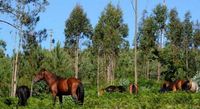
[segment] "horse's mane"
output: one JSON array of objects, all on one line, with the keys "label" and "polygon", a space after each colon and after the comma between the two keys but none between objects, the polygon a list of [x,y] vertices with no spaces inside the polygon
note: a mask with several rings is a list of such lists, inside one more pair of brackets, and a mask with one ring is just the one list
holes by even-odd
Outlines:
[{"label": "horse's mane", "polygon": [[64,78],[59,76],[58,77],[55,73],[48,71],[50,70],[46,70],[45,68],[43,68],[39,71],[42,72],[48,72],[46,73],[50,74],[51,77],[57,80],[60,79]]}]

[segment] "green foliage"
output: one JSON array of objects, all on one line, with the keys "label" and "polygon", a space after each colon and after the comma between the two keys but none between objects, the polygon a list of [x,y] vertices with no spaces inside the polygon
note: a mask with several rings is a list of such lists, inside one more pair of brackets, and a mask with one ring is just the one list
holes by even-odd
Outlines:
[{"label": "green foliage", "polygon": [[200,28],[200,22],[199,24],[198,20],[194,26],[198,27],[194,30],[193,42],[194,40],[194,47],[197,48],[200,44],[200,29],[197,28]]},{"label": "green foliage", "polygon": [[[78,5],[74,8],[69,18],[65,23],[65,35],[66,39],[64,48],[59,41],[52,50],[43,49],[40,45],[40,43],[46,36],[46,29],[38,32],[33,32],[36,24],[39,20],[38,14],[44,9],[45,4],[38,10],[27,12],[18,13],[20,17],[18,23],[21,23],[22,29],[26,30],[23,39],[23,49],[19,55],[18,85],[26,85],[30,87],[33,76],[43,67],[59,76],[66,77],[74,76],[74,60],[75,55],[74,50],[79,48],[79,39],[84,39],[85,36],[93,42],[85,49],[83,49],[79,52],[79,77],[84,84],[85,88],[85,104],[82,106],[75,105],[71,97],[65,97],[63,107],[68,108],[81,108],[85,109],[92,108],[128,108],[132,109],[143,108],[157,108],[161,109],[174,108],[200,108],[199,94],[194,94],[182,92],[172,93],[166,93],[162,94],[158,93],[160,87],[160,83],[155,82],[154,79],[157,73],[157,63],[161,62],[162,66],[161,70],[163,79],[169,80],[182,79],[193,77],[196,72],[200,71],[200,58],[199,54],[200,36],[200,30],[192,28],[192,24],[199,26],[199,23],[194,24],[192,23],[190,13],[186,13],[183,21],[179,20],[178,12],[174,9],[170,10],[169,15],[167,15],[167,7],[159,5],[155,8],[150,16],[144,15],[139,30],[139,45],[138,72],[139,95],[131,95],[127,92],[123,94],[120,93],[106,94],[100,97],[97,96],[96,81],[98,66],[100,71],[100,86],[105,86],[104,81],[106,77],[107,69],[109,62],[113,61],[115,69],[112,69],[115,78],[114,83],[116,85],[122,85],[128,87],[130,83],[133,83],[133,49],[129,49],[129,44],[126,40],[128,33],[128,26],[123,21],[123,13],[120,8],[113,6],[110,2],[102,13],[96,26],[93,35],[92,27],[82,7]],[[4,55],[6,44],[4,41],[0,40],[0,97],[0,106],[3,108],[14,108],[18,100],[15,98],[10,98],[13,104],[10,107],[4,104],[5,97],[9,96],[10,89],[13,59],[16,54],[15,54],[10,58]],[[46,109],[53,108],[52,103],[51,96],[48,88],[44,81],[33,85],[33,97],[30,98],[29,105],[24,108],[33,109],[42,108]],[[3,7],[4,11],[1,10],[1,14],[8,13],[14,10],[8,1],[1,1],[0,7]],[[166,45],[162,48],[158,50],[159,38],[162,34],[166,37]],[[26,1],[22,0],[18,0],[16,4],[18,3],[24,6],[34,2],[34,0],[30,0]],[[144,79],[147,71],[147,65],[150,65],[149,70],[149,80]],[[199,83],[199,73],[193,79]],[[36,3],[47,3],[46,0],[40,0]],[[58,101],[55,108],[60,108]],[[19,5],[18,10],[22,9]],[[97,59],[100,60],[98,65]],[[36,11],[39,13],[34,13]]]},{"label": "green foliage", "polygon": [[150,17],[146,18],[143,22],[142,29],[140,31],[140,44],[139,46],[142,51],[142,53],[143,53],[148,56],[149,56],[149,54],[154,50],[152,49],[156,49],[157,48],[156,43],[156,30],[157,26],[156,28],[156,23],[153,18],[154,17]]},{"label": "green foliage", "polygon": [[95,57],[92,53],[91,49],[86,49],[81,53],[81,57],[80,64],[81,62],[80,67],[80,77],[81,79],[91,83],[92,85],[96,85],[96,76],[97,66],[96,62]]},{"label": "green foliage", "polygon": [[168,33],[167,38],[167,39],[171,41],[171,44],[177,46],[175,47],[180,47],[181,45],[182,39],[183,41],[182,32],[182,25],[180,19],[178,17],[178,13],[176,9],[172,9],[170,12],[169,17],[169,21],[167,35]]},{"label": "green foliage", "polygon": [[0,58],[4,57],[5,53],[4,52],[6,49],[6,42],[2,40],[0,40]]},{"label": "green foliage", "polygon": [[132,49],[127,49],[129,50],[125,49],[121,49],[120,54],[119,52],[119,56],[116,67],[115,77],[121,79],[126,78],[126,80],[129,76],[130,80],[133,76],[132,77],[133,73],[132,70],[133,70],[132,66],[133,68],[132,62],[133,58],[133,54]]},{"label": "green foliage", "polygon": [[[96,88],[92,87],[92,88],[85,87],[85,99],[84,104],[85,105],[81,106],[75,104],[70,96],[65,96],[64,99],[63,104],[63,108],[70,109],[100,109],[104,108],[106,109],[117,108],[134,109],[138,109],[142,108],[146,109],[172,109],[170,108],[177,109],[198,109],[200,104],[200,102],[199,97],[200,97],[199,93],[188,93],[180,91],[174,93],[170,92],[166,93],[160,93],[158,92],[159,88],[159,84],[154,81],[140,81],[139,84],[139,94],[137,95],[130,95],[128,91],[124,93],[106,93],[102,96],[97,96]],[[26,109],[38,109],[36,108],[45,109],[59,109],[60,107],[58,100],[58,98],[55,107],[53,107],[52,103],[51,94],[49,93],[47,94],[41,95],[45,98],[40,98],[39,96],[31,97],[28,101],[28,106],[24,107]],[[4,108],[4,109],[15,108],[15,106],[17,102],[17,98],[9,98],[12,102],[13,103],[11,106],[7,106],[4,102],[6,98],[1,98],[0,101],[0,106]],[[149,85],[152,87],[147,86],[143,87],[144,84],[148,84],[148,83],[153,85]]]},{"label": "green foliage", "polygon": [[60,43],[59,41],[56,45],[56,46],[51,52],[47,52],[45,53],[45,57],[46,57],[41,66],[44,68],[49,69],[47,70],[51,71],[60,76],[65,77],[73,76],[72,74],[73,70],[72,67],[73,63],[71,59],[70,58],[70,57],[64,49],[64,48],[61,47]]},{"label": "green foliage", "polygon": [[9,96],[10,90],[11,79],[12,67],[11,68],[12,63],[11,59],[7,57],[0,57],[0,63],[1,63],[0,67],[1,71],[0,69],[0,76],[1,74],[0,79],[0,96]]},{"label": "green foliage", "polygon": [[95,30],[94,35],[92,39],[94,46],[97,49],[94,51],[98,51],[100,47],[100,50],[105,54],[113,54],[118,55],[120,45],[126,40],[123,38],[127,37],[128,33],[128,28],[127,24],[125,24],[124,25],[122,16],[123,14],[120,8],[118,6],[117,8],[115,7],[110,3],[111,4],[108,4],[104,11],[103,11],[96,27],[95,26]]},{"label": "green foliage", "polygon": [[11,80],[10,77],[11,79],[12,66],[11,68],[12,63],[11,58],[10,58],[4,55],[6,54],[4,53],[6,49],[6,42],[5,42],[2,40],[0,40],[0,64],[1,62],[0,67],[0,76],[1,74],[0,79],[0,96],[8,96],[10,91],[10,86]]},{"label": "green foliage", "polygon": [[87,17],[86,13],[84,13],[83,9],[80,5],[76,5],[76,6],[72,11],[69,18],[66,20],[65,25],[65,31],[64,29],[66,39],[65,40],[65,48],[71,48],[71,49],[77,46],[77,41],[79,41],[79,38],[83,38],[85,36],[90,37],[92,33],[92,27],[90,23],[88,18]]},{"label": "green foliage", "polygon": [[[113,81],[112,79],[115,71],[116,71],[115,67],[117,63],[119,55],[121,49],[125,49],[127,45],[129,45],[127,41],[124,39],[127,37],[128,33],[128,26],[123,21],[123,14],[120,8],[118,7],[113,6],[111,3],[109,3],[102,13],[98,22],[98,23],[95,28],[93,37],[91,39],[92,41],[94,54],[96,55],[97,59],[99,65],[97,65],[99,70],[99,72],[103,72],[104,78],[104,80],[107,76],[107,82]],[[106,73],[107,71],[107,75]]]},{"label": "green foliage", "polygon": [[157,28],[159,31],[158,32],[159,34],[162,33],[162,29],[166,29],[166,25],[167,15],[167,7],[164,5],[158,4],[154,10],[153,9],[154,17],[154,18],[156,22]]}]

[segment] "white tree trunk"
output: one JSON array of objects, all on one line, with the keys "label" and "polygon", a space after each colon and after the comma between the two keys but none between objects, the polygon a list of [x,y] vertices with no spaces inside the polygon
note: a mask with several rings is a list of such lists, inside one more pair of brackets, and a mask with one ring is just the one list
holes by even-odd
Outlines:
[{"label": "white tree trunk", "polygon": [[97,60],[97,88],[98,96],[100,96],[99,90],[100,90],[99,84],[99,80],[100,68],[100,60],[99,51],[98,49],[98,53],[97,57],[98,55]]},{"label": "white tree trunk", "polygon": [[135,0],[135,10],[134,8],[135,12],[135,37],[134,41],[135,45],[134,43],[135,47],[134,46],[135,50],[135,52],[134,50],[135,56],[134,61],[135,67],[134,71],[135,69],[134,77],[135,75],[135,85],[137,85],[137,75],[138,77],[137,70],[137,0]]},{"label": "white tree trunk", "polygon": [[14,97],[16,92],[17,84],[17,76],[18,66],[18,62],[19,52],[21,44],[21,37],[20,35],[19,39],[20,37],[19,42],[16,54],[14,65],[14,70],[12,80],[12,91],[10,92],[12,92],[11,96]]},{"label": "white tree trunk", "polygon": [[79,68],[78,69],[79,59],[79,36],[77,36],[76,43],[75,57],[75,77],[78,78]]}]

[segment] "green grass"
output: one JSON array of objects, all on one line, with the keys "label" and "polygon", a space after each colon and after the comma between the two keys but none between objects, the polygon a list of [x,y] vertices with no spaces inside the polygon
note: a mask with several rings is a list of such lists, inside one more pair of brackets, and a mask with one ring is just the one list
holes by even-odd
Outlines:
[{"label": "green grass", "polygon": [[[157,92],[159,88],[157,88],[153,86],[152,88],[140,87],[139,94],[137,95],[131,95],[127,92],[128,93],[115,93],[109,94],[107,93],[102,96],[98,97],[95,88],[92,89],[86,88],[84,105],[80,106],[75,104],[70,96],[65,96],[63,105],[64,109],[200,109],[200,93],[191,93],[181,92],[183,91],[172,93],[174,92],[165,93],[161,94]],[[52,105],[52,98],[50,93],[48,94],[43,94],[42,96],[38,97],[31,97],[28,102],[28,106],[24,107],[20,107],[19,109],[59,109],[60,107],[59,103],[57,98],[56,106],[54,108]],[[17,98],[9,98],[12,100],[13,104],[14,105],[8,106],[2,102],[7,98],[0,98],[0,105],[2,109],[13,109],[17,108],[15,106],[17,102]]]}]

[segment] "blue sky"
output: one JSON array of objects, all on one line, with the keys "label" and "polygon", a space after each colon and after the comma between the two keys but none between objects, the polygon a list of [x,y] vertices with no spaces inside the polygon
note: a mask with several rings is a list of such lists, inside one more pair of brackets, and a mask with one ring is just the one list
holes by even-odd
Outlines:
[{"label": "blue sky", "polygon": [[[64,41],[65,37],[64,34],[65,22],[66,20],[77,3],[81,5],[86,13],[89,20],[94,28],[98,21],[101,14],[101,13],[109,2],[116,6],[118,3],[121,8],[123,12],[124,23],[127,23],[129,28],[129,34],[127,39],[130,43],[132,48],[133,37],[134,33],[134,15],[132,7],[130,1],[132,0],[49,0],[49,4],[50,3],[47,7],[45,12],[40,14],[40,21],[37,26],[37,30],[45,28],[49,30],[50,29],[54,30],[53,31],[53,36],[56,42],[60,41],[62,46],[64,45]],[[179,16],[182,20],[184,18],[184,14],[188,11],[190,11],[192,16],[192,21],[200,20],[200,13],[198,9],[200,5],[200,0],[165,0],[167,5],[168,9],[176,8],[179,14]],[[7,48],[6,53],[10,55],[11,55],[15,45],[15,41],[14,34],[10,34],[10,31],[14,29],[13,28],[7,25],[1,23],[0,26],[0,39],[4,40],[7,44]],[[157,4],[163,3],[163,0],[138,0],[138,19],[140,19],[143,10],[146,9],[150,14]],[[45,48],[49,48],[49,38],[47,38],[41,45]],[[5,18],[8,19],[10,18]]]}]

